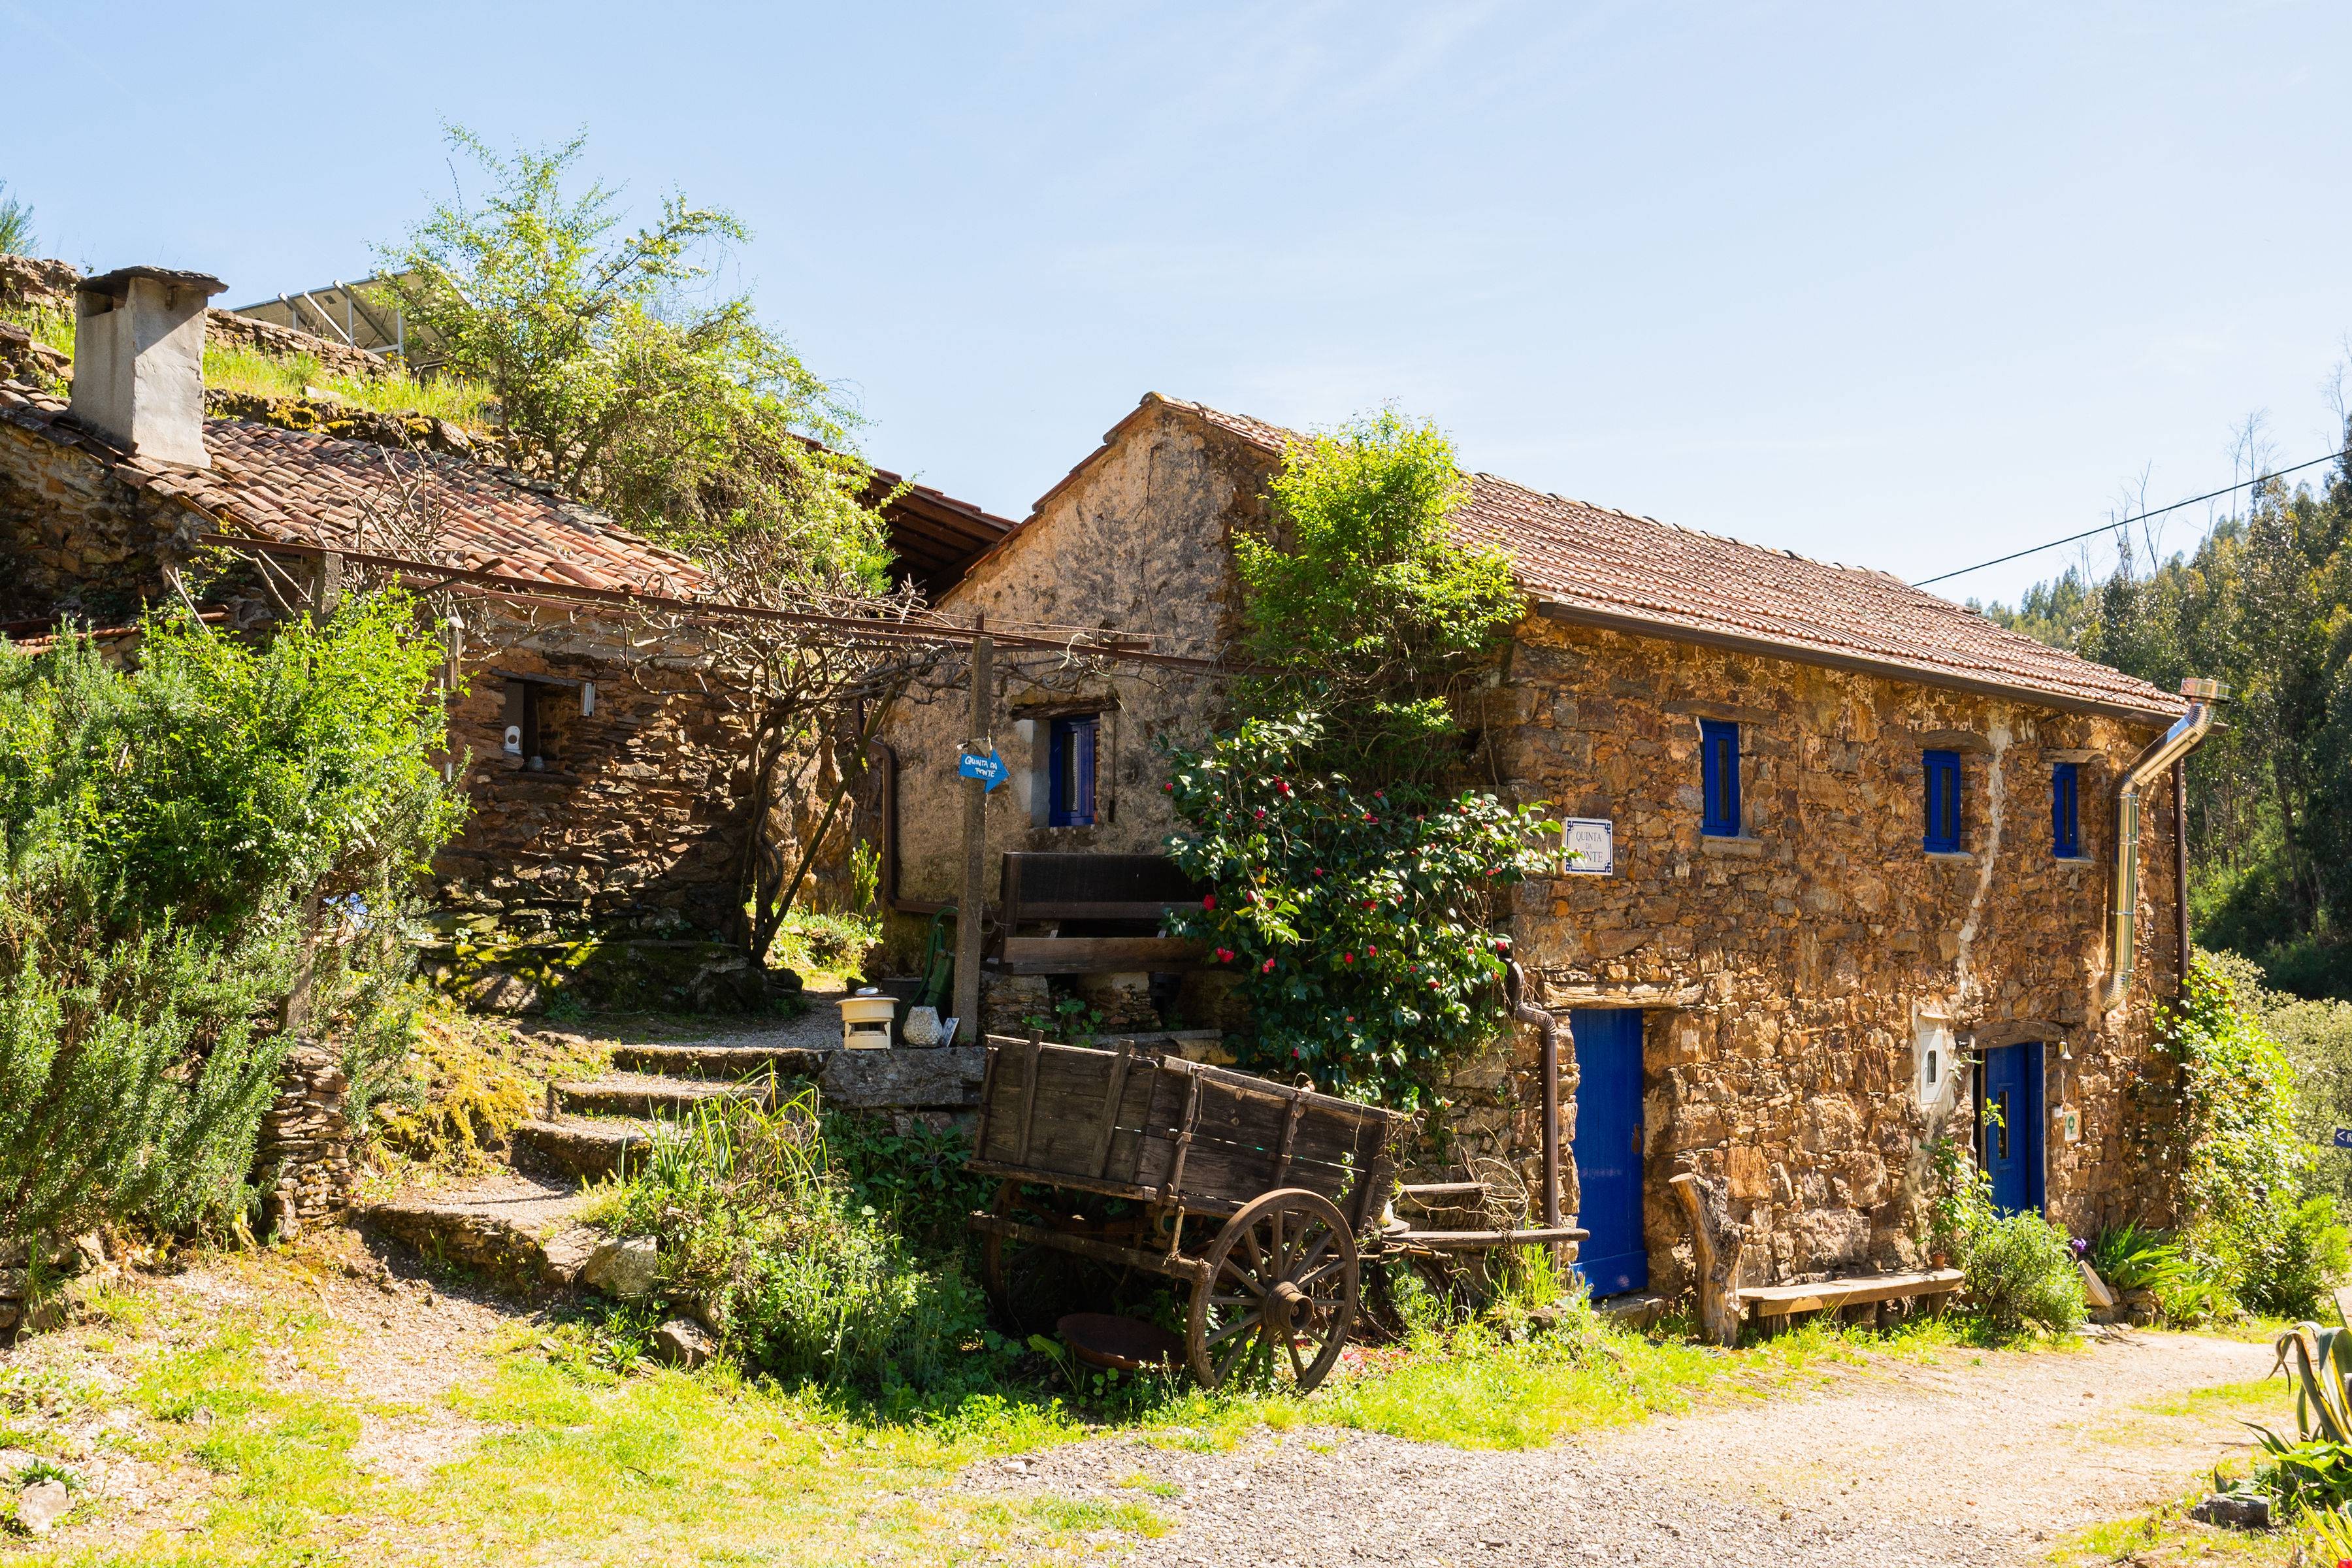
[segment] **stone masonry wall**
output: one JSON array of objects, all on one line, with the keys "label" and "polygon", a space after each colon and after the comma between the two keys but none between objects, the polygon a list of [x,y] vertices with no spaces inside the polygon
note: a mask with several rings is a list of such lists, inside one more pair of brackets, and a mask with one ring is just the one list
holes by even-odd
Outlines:
[{"label": "stone masonry wall", "polygon": [[[645,650],[633,647],[626,627],[587,615],[495,610],[469,634],[466,692],[449,706],[450,742],[471,811],[464,828],[434,862],[442,906],[464,917],[488,917],[518,937],[590,927],[656,937],[724,938],[740,926],[742,858],[751,814],[748,752],[737,710],[698,680],[700,649],[675,639]],[[583,714],[580,687],[549,684],[536,688],[542,768],[503,753],[508,673],[595,684],[594,712]]]},{"label": "stone masonry wall", "polygon": [[[2047,1042],[2047,1198],[2051,1217],[2083,1233],[2123,1216],[2161,1219],[2161,1182],[2135,1154],[2131,1083],[2163,1068],[2148,1049],[2154,998],[2174,989],[2169,788],[2153,787],[2143,823],[2138,978],[2113,1013],[2100,1007],[2114,788],[2122,769],[2160,729],[1856,674],[1530,619],[1487,720],[1500,770],[1513,788],[1570,815],[1614,820],[1616,875],[1569,876],[1523,889],[1513,926],[1518,951],[1552,1007],[1644,1006],[1645,1228],[1655,1289],[1676,1290],[1690,1269],[1689,1226],[1665,1183],[1683,1169],[1726,1180],[1738,1219],[1752,1225],[1741,1278],[1752,1284],[1916,1263],[1928,1163],[1922,1144],[1940,1128],[1972,1136],[1973,1092],[1956,1074],[1927,1110],[1915,1090],[1915,1043],[1923,1022],[1940,1021],[1978,1049],[2032,1039]],[[1466,1069],[1460,1116],[1473,1141],[1533,1160],[1533,1031],[1520,1030],[1508,1072],[1498,1058]],[[1701,837],[1699,720],[1740,723],[1744,829],[1738,839]],[[1924,853],[1921,750],[1928,747],[1961,751],[1968,813],[1963,854]],[[2051,847],[2050,765],[2060,760],[2080,765],[2082,856],[2062,861]],[[1563,1072],[1564,1121],[1574,1128],[1573,1047]]]},{"label": "stone masonry wall", "polygon": [[0,418],[0,553],[11,565],[0,588],[0,621],[27,620],[67,610],[88,623],[110,626],[135,616],[141,605],[163,590],[160,563],[167,554],[184,559],[206,524],[194,513],[161,503],[119,479],[105,467],[50,439]]},{"label": "stone masonry wall", "polygon": [[[1230,546],[1231,529],[1256,514],[1264,465],[1162,405],[1143,416],[1117,447],[1052,500],[1010,546],[985,559],[943,599],[941,611],[961,621],[982,612],[994,624],[1041,623],[1148,632],[1158,652],[1206,658],[1219,652],[1235,630],[1238,597]],[[1199,674],[1156,665],[1071,666],[1058,654],[1003,648],[996,653],[995,743],[1013,775],[989,798],[986,860],[991,898],[1004,850],[1155,853],[1177,825],[1163,793],[1162,741],[1197,743],[1211,731],[1222,710],[1221,683]],[[905,900],[952,900],[961,889],[962,793],[956,773],[959,743],[969,731],[968,695],[960,685],[904,702],[881,732],[898,756],[899,895]],[[1046,826],[1047,719],[1057,714],[1099,711],[1097,822],[1089,827]],[[921,932],[918,920],[894,921],[893,958],[906,960]]]}]

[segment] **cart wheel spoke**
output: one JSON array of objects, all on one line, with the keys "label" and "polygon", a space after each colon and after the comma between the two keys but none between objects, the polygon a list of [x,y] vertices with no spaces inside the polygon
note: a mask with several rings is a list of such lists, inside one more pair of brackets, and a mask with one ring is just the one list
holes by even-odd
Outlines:
[{"label": "cart wheel spoke", "polygon": [[1263,1321],[1257,1314],[1252,1313],[1231,1322],[1209,1334],[1205,1342],[1213,1348],[1236,1333],[1257,1326]]},{"label": "cart wheel spoke", "polygon": [[[1262,1363],[1270,1374],[1285,1374],[1303,1391],[1317,1386],[1336,1364],[1355,1319],[1360,1285],[1355,1239],[1335,1205],[1317,1193],[1295,1188],[1265,1193],[1231,1218],[1211,1244],[1192,1292],[1187,1354],[1195,1375],[1206,1387],[1218,1387],[1244,1365]],[[1244,1318],[1228,1321],[1227,1311],[1244,1309]]]}]

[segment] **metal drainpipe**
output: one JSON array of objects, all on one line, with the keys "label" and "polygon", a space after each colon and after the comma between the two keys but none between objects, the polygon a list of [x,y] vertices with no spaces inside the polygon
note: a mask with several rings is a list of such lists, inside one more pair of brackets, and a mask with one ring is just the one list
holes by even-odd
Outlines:
[{"label": "metal drainpipe", "polygon": [[2227,698],[2229,689],[2220,681],[2191,678],[2183,680],[2180,691],[2190,701],[2188,711],[2126,768],[2118,784],[2115,863],[2111,876],[2110,941],[2113,962],[2104,1001],[2107,1007],[2116,1005],[2128,987],[2135,967],[2135,929],[2138,888],[2139,805],[2141,788],[2201,743],[2214,721],[2213,704]]}]

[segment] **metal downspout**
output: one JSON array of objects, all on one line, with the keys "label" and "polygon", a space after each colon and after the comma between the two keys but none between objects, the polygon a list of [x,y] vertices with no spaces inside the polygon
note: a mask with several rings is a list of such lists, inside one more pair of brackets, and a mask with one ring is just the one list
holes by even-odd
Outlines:
[{"label": "metal downspout", "polygon": [[2125,770],[2117,786],[2117,816],[2109,909],[2111,966],[2103,1005],[2112,1008],[2125,994],[2136,968],[2135,931],[2138,889],[2138,856],[2141,790],[2201,743],[2214,722],[2213,704],[2228,697],[2227,688],[2218,681],[2189,677],[2181,683],[2181,695],[2189,699],[2189,710]]}]

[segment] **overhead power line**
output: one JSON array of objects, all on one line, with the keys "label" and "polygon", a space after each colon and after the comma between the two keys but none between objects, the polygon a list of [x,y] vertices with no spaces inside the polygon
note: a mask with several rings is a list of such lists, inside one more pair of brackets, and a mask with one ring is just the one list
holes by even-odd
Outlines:
[{"label": "overhead power line", "polygon": [[2287,468],[2270,471],[2220,489],[2091,529],[1969,566],[1918,580],[1910,585],[1922,587],[2095,536],[2222,496],[2293,473],[2347,457],[2352,449],[2330,453]]}]

